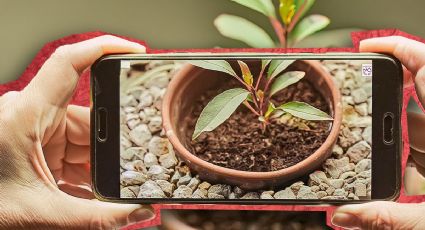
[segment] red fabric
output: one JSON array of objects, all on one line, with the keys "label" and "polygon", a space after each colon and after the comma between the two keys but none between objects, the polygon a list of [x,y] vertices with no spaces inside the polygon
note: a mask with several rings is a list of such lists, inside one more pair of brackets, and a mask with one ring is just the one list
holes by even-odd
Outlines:
[{"label": "red fabric", "polygon": [[[402,36],[425,43],[425,40],[395,29],[388,29],[384,30],[379,30],[356,32],[352,33],[353,48],[309,48],[301,49],[293,48],[285,49],[281,48],[261,49],[241,48],[243,49],[207,49],[161,50],[147,49],[148,53],[194,52],[264,52],[287,53],[314,52],[312,53],[335,52],[358,52],[358,46],[360,41],[367,38],[397,35]],[[330,221],[332,212],[336,208],[332,206],[279,205],[227,205],[223,204],[211,205],[201,204],[203,205],[192,204],[176,205],[159,204],[154,205],[156,216],[154,219],[125,227],[124,229],[137,229],[145,227],[159,225],[160,223],[160,209],[202,209],[225,210],[264,210],[287,211],[325,211],[327,214],[327,224],[333,227]],[[6,84],[0,85],[0,96],[6,92],[11,91],[18,91],[24,88],[37,72],[46,60],[54,51],[58,47],[65,44],[70,44],[102,35],[107,33],[98,31],[71,35],[46,44],[36,56],[31,63],[25,70],[19,79]],[[402,173],[404,177],[405,166],[409,152],[409,142],[407,132],[407,125],[406,110],[409,99],[413,97],[418,104],[420,104],[415,92],[414,86],[404,89],[402,120],[403,154],[402,159]],[[81,77],[78,87],[71,103],[78,105],[89,106],[89,71],[86,71]],[[404,191],[404,186],[402,186],[400,197],[397,202],[410,203],[417,203],[425,201],[425,196],[407,196]],[[146,46],[144,42],[135,39],[127,38],[126,39],[137,42]]]}]

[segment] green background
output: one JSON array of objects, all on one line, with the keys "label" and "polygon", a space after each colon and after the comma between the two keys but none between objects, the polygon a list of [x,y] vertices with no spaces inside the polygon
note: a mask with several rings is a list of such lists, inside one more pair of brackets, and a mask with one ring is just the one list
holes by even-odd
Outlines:
[{"label": "green background", "polygon": [[[243,47],[244,44],[222,37],[216,30],[212,23],[215,17],[222,13],[230,13],[245,17],[263,26],[267,31],[273,32],[266,18],[259,13],[227,0],[114,0],[110,1],[102,0],[75,0],[71,1],[49,0],[0,0],[0,26],[1,30],[0,43],[1,50],[0,59],[0,84],[17,78],[45,43],[70,34],[99,30],[145,40],[153,48],[208,48],[216,46],[229,47]],[[419,36],[425,36],[423,8],[425,10],[425,0],[350,0],[317,0],[310,13],[322,13],[331,19],[330,29],[334,28],[355,27],[368,29],[397,28]]]}]

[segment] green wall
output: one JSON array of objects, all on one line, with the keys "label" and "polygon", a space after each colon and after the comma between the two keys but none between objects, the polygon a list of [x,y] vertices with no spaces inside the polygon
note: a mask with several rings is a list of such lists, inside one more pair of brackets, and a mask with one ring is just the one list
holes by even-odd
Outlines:
[{"label": "green wall", "polygon": [[[217,46],[230,47],[243,47],[241,43],[224,38],[215,30],[212,23],[213,19],[221,13],[230,13],[243,16],[266,27],[267,31],[272,31],[266,19],[258,13],[226,0],[89,0],[0,0],[0,26],[1,30],[0,43],[0,83],[15,79],[21,74],[37,52],[47,42],[70,34],[98,30],[146,40],[152,48],[205,48]],[[417,35],[425,37],[424,18],[425,1],[421,0],[350,0],[317,0],[312,12],[327,15],[332,21],[329,28],[358,27],[367,29],[390,28],[398,28]]]}]

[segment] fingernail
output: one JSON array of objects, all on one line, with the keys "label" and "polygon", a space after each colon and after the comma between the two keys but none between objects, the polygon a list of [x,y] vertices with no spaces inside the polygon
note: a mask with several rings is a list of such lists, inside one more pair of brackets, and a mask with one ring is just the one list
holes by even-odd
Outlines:
[{"label": "fingernail", "polygon": [[340,212],[335,212],[331,220],[332,224],[337,226],[347,228],[351,228],[358,227],[358,220],[356,216],[348,213]]},{"label": "fingernail", "polygon": [[148,220],[154,217],[154,212],[151,210],[145,207],[144,207],[137,209],[130,213],[128,217],[130,222],[136,222],[141,221]]},{"label": "fingernail", "polygon": [[133,42],[134,46],[133,46],[135,50],[135,52],[141,53],[145,53],[146,51],[146,47],[138,43]]}]

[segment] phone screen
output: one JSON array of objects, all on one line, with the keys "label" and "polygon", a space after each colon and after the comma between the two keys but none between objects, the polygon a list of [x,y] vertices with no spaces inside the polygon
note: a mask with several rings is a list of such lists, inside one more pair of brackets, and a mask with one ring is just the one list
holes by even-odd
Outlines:
[{"label": "phone screen", "polygon": [[[229,59],[225,60],[121,60],[120,78],[120,198],[213,199],[247,199],[370,200],[372,192],[372,90],[373,64],[371,60],[292,60]],[[167,112],[172,132],[163,128],[164,119],[163,112]],[[163,101],[168,96],[169,108],[164,110]]]}]

